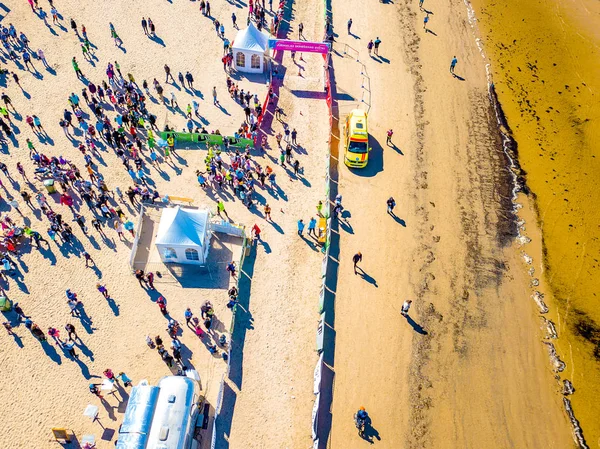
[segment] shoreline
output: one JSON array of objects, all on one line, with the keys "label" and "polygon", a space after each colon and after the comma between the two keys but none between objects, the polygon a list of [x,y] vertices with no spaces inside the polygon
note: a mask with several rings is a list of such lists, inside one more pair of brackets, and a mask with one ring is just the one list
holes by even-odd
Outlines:
[{"label": "shoreline", "polygon": [[[525,263],[524,269],[539,259],[542,281],[546,288],[540,288],[540,279],[534,277],[535,270],[531,267],[528,272],[532,279],[531,285],[533,289],[532,299],[536,302],[545,327],[545,340],[559,339],[554,320],[558,312],[554,310],[551,318],[547,318],[543,315],[549,312],[548,304],[555,310],[559,308],[555,296],[555,290],[545,274],[549,269],[547,241],[544,237],[543,228],[543,218],[540,208],[539,197],[529,188],[527,173],[520,163],[519,144],[512,131],[509,118],[505,112],[499,95],[496,90],[492,73],[496,62],[487,57],[480,39],[481,32],[476,25],[479,21],[469,0],[464,0],[468,13],[469,20],[482,56],[486,61],[486,73],[488,80],[490,103],[494,110],[497,122],[497,132],[502,136],[502,150],[509,162],[507,167],[513,176],[513,184],[510,213],[514,213],[514,220],[510,220],[516,228],[515,237]],[[543,341],[548,348],[549,361],[553,365],[557,380],[562,380],[563,385],[562,398],[565,412],[570,422],[576,444],[581,448],[588,447],[581,424],[576,415],[569,397],[576,389],[568,375],[558,375],[564,371],[566,366],[560,355],[551,341]],[[534,250],[535,255],[532,259],[530,250],[522,250],[523,246],[532,243],[532,238],[528,237],[525,228],[525,224],[534,226],[539,239],[539,251]],[[531,209],[531,220],[523,220],[523,215],[520,211],[523,207]],[[544,301],[544,296],[550,296],[549,300]]]}]

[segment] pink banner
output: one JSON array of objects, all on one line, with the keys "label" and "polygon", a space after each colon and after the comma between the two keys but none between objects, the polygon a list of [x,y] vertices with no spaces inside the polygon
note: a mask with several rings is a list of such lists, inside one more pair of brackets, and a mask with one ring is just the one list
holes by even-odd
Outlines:
[{"label": "pink banner", "polygon": [[278,51],[285,51],[308,52],[326,54],[329,52],[329,45],[325,43],[313,42],[302,41],[284,40],[276,40],[275,43],[274,49]]}]

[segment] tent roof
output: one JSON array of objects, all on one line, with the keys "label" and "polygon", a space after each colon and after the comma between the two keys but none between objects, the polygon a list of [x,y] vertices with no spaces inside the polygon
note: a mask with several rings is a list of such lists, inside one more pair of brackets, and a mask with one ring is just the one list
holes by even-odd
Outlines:
[{"label": "tent roof", "polygon": [[264,52],[267,50],[269,37],[267,34],[260,31],[256,28],[252,22],[251,22],[249,26],[243,30],[239,30],[234,40],[232,47],[233,49],[246,50],[258,52]]},{"label": "tent roof", "polygon": [[178,206],[177,207],[163,209],[159,225],[158,233],[155,242],[158,245],[203,246],[208,224],[209,216],[208,211],[192,209],[184,209]]}]

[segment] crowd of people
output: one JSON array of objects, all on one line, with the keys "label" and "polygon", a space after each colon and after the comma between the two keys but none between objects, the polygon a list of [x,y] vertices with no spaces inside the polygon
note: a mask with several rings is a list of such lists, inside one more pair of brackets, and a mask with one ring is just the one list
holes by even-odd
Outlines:
[{"label": "crowd of people", "polygon": [[[133,207],[143,202],[161,201],[161,195],[149,182],[152,168],[159,172],[162,164],[174,164],[171,154],[176,150],[172,135],[165,143],[160,139],[157,117],[148,110],[147,103],[151,93],[146,79],[139,86],[132,72],[123,74],[119,61],[106,62],[105,79],[95,82],[87,78],[77,57],[73,55],[70,66],[84,86],[80,91],[73,90],[65,101],[58,125],[82,155],[83,165],[38,148],[29,138],[25,140],[34,169],[30,174],[19,161],[14,168],[27,185],[18,192],[26,206],[46,219],[46,225],[21,224],[9,214],[1,215],[0,222],[3,232],[0,276],[7,290],[18,277],[17,261],[28,243],[43,251],[51,251],[51,242],[61,248],[68,247],[85,261],[85,267],[95,267],[95,262],[72,229],[73,221],[85,235],[95,231],[103,238],[115,231],[121,241],[135,235],[133,219],[126,205],[125,194]],[[275,172],[271,166],[264,167],[252,158],[250,148],[231,150],[229,140],[225,138],[223,146],[208,147],[204,169],[196,172],[199,185],[205,189],[231,189],[246,206],[252,207],[256,184],[277,188]],[[10,75],[16,85],[21,86],[17,68],[36,73],[35,59],[50,69],[43,49],[33,50],[27,36],[11,23],[0,27],[1,56],[15,65],[14,71],[1,67],[0,76]],[[263,106],[258,96],[242,89],[231,79],[231,48],[222,22],[213,18],[216,33],[223,39],[227,91],[245,112],[245,119],[234,134],[234,140],[244,137],[255,139]],[[49,326],[47,333],[16,303],[13,308],[17,319],[2,323],[11,335],[14,326],[23,323],[39,341],[45,342],[48,336],[74,360],[78,360],[77,345],[82,343],[71,322],[64,324],[69,338],[61,339],[58,326]],[[108,186],[98,160],[108,148],[114,153],[131,179],[132,185],[123,192],[119,186]],[[7,138],[15,138],[11,125],[18,112],[10,96],[2,91],[0,106],[0,138],[5,145]],[[277,32],[283,14],[283,0],[268,25],[264,6],[250,0],[247,22],[254,21],[259,29],[268,26],[272,33]],[[206,302],[201,309],[202,322],[186,310],[187,325],[202,339],[210,332],[215,309]],[[97,60],[86,27],[70,17],[67,24],[79,39],[83,58],[87,61]],[[34,13],[48,26],[61,26],[64,18],[50,1],[51,25],[47,14],[37,0],[28,0]],[[186,108],[188,122],[184,132],[209,133],[195,119],[203,118],[195,101]],[[180,331],[178,323],[171,318],[167,329],[172,339],[173,358],[184,370],[177,335]],[[72,318],[85,316],[83,301],[70,288],[65,293]],[[49,137],[39,117],[31,113],[24,120],[42,143]],[[160,82],[155,78],[151,81],[155,92],[168,107],[179,108],[173,91],[168,98]],[[24,214],[18,201],[0,179],[7,203],[23,218]],[[178,83],[194,92],[194,76],[189,71],[177,73]],[[295,174],[300,173],[299,160],[291,162],[291,142],[282,152],[281,165],[285,168],[285,161],[294,166]],[[153,289],[153,273],[135,272],[143,288]],[[149,17],[141,20],[143,31],[150,37],[156,37],[156,26]],[[0,161],[0,170],[9,182],[14,184],[13,169]],[[124,42],[111,22],[108,27],[116,46],[122,46]],[[237,304],[237,291],[234,286],[229,292],[228,308]],[[169,361],[168,352],[156,337],[154,342],[164,360]],[[202,1],[199,6],[204,16],[211,17],[209,1]],[[97,283],[97,290],[107,299],[111,299],[105,284]],[[171,68],[165,64],[166,83],[175,83]],[[158,305],[166,316],[166,301],[161,295]],[[58,205],[48,201],[47,195],[58,195]],[[206,343],[210,352],[219,353],[215,345]],[[232,16],[233,27],[237,28],[235,12]],[[45,185],[47,192],[42,192],[36,185]],[[227,270],[235,276],[235,264]],[[223,160],[223,150],[228,154],[228,162]],[[84,203],[90,214],[80,210]],[[219,105],[214,87],[214,104]],[[220,213],[226,213],[221,201]],[[33,229],[43,225],[45,231]],[[67,208],[71,216],[64,216]]]},{"label": "crowd of people", "polygon": [[[14,282],[22,282],[18,262],[34,245],[42,254],[56,248],[81,257],[82,268],[98,269],[85,240],[76,235],[98,235],[107,246],[114,235],[124,241],[135,237],[135,212],[140,204],[168,201],[167,197],[160,194],[152,178],[154,173],[161,173],[165,164],[174,167],[177,162],[175,128],[165,125],[166,139],[162,140],[157,116],[149,110],[150,98],[158,98],[160,103],[175,111],[180,109],[174,92],[165,93],[165,87],[178,81],[181,86],[195,95],[194,76],[190,71],[173,71],[168,65],[164,66],[166,78],[163,84],[156,79],[136,81],[136,75],[122,68],[117,60],[105,61],[105,76],[95,82],[85,71],[86,61],[99,62],[86,27],[69,18],[70,30],[78,36],[84,63],[73,55],[69,64],[82,86],[73,89],[56,108],[57,122],[64,135],[81,154],[81,160],[66,157],[25,138],[32,169],[17,162],[13,167],[8,157],[0,163],[0,169],[9,185],[5,186],[0,177],[0,197],[19,215],[1,214],[0,275],[5,296]],[[283,193],[276,181],[277,164],[291,176],[301,177],[302,167],[293,150],[298,150],[297,131],[284,125],[285,139],[279,134],[277,141],[278,158],[271,158],[274,163],[261,163],[250,146],[242,148],[232,146],[239,138],[253,139],[260,150],[268,148],[266,138],[257,143],[258,130],[264,106],[257,94],[244,89],[232,78],[232,56],[230,42],[225,36],[224,25],[214,18],[215,27],[224,44],[224,81],[228,93],[244,112],[245,117],[232,137],[223,139],[223,145],[208,145],[203,167],[195,171],[200,188],[207,190],[229,190],[249,209],[258,206],[256,188],[266,189],[275,197]],[[26,315],[18,302],[13,305],[13,313],[2,325],[10,335],[22,323],[41,344],[46,345],[50,341],[75,363],[81,363],[80,352],[86,353],[87,347],[77,333],[75,320],[80,320],[82,326],[91,328],[92,321],[85,311],[84,301],[72,287],[64,290],[70,318],[65,324],[41,325],[45,318]],[[14,83],[20,86],[19,68],[36,73],[35,59],[51,70],[43,49],[33,50],[27,36],[10,24],[0,27],[1,56],[14,63],[12,69],[0,68],[0,76],[10,75]],[[177,320],[169,315],[166,298],[161,295],[156,301],[160,312],[168,319],[165,342],[160,334],[145,337],[147,343],[175,373],[184,374],[188,367],[181,338],[184,330]],[[189,306],[184,313],[187,328],[200,339],[211,354],[227,359],[227,335],[215,331],[216,314],[212,304],[205,300],[196,315]],[[0,99],[0,141],[5,144],[14,143],[13,120],[20,120],[16,106],[7,92],[2,92]],[[254,21],[259,29],[266,27],[276,34],[282,19],[283,0],[268,24],[265,6],[250,0],[248,22]],[[199,103],[194,100],[185,107],[186,125],[181,132],[220,135],[219,128],[209,132],[204,125]],[[51,129],[34,114],[25,116],[25,121],[42,145],[49,142]],[[134,382],[124,372],[107,369],[103,373],[107,381],[127,387]],[[105,176],[120,165],[131,181],[128,186],[109,185],[114,176]],[[154,292],[154,273],[137,270],[135,275],[143,289]],[[227,292],[227,308],[233,309],[238,302],[238,289],[233,285]],[[149,17],[143,17],[142,27],[147,36],[156,37],[156,26]],[[32,11],[48,25],[45,12],[36,0],[31,0]],[[116,46],[121,47],[125,43],[112,23],[108,29]],[[89,383],[89,392],[104,400],[102,384]],[[113,301],[105,283],[98,282],[95,289],[108,301]],[[52,21],[55,26],[64,20],[50,1]],[[20,200],[39,220],[32,223],[25,216]],[[232,261],[226,268],[233,280],[237,279],[237,265]],[[202,1],[199,6],[205,16],[210,17],[210,3]],[[227,215],[223,201],[219,199],[216,212],[222,216]],[[271,206],[264,204],[265,219],[271,220]],[[114,156],[113,164],[100,163],[107,154]],[[213,90],[213,104],[219,108],[216,86]],[[268,101],[276,100],[273,90],[268,90]],[[14,188],[19,176],[25,183]],[[260,229],[256,225],[253,234],[260,237]],[[233,13],[232,20],[235,29],[237,17]]]}]

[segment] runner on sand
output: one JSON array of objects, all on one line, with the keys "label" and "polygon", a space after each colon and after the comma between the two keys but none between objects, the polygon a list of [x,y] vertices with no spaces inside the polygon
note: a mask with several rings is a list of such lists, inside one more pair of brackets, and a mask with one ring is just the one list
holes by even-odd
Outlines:
[{"label": "runner on sand", "polygon": [[412,302],[412,300],[407,300],[402,304],[401,313],[403,316],[407,316]]},{"label": "runner on sand", "polygon": [[452,73],[455,77],[456,75],[454,73],[455,67],[458,61],[456,56],[455,55],[451,61],[450,69],[450,73]]},{"label": "runner on sand", "polygon": [[391,215],[394,215],[393,210],[395,207],[396,203],[393,197],[390,197],[387,201],[387,213]]}]

